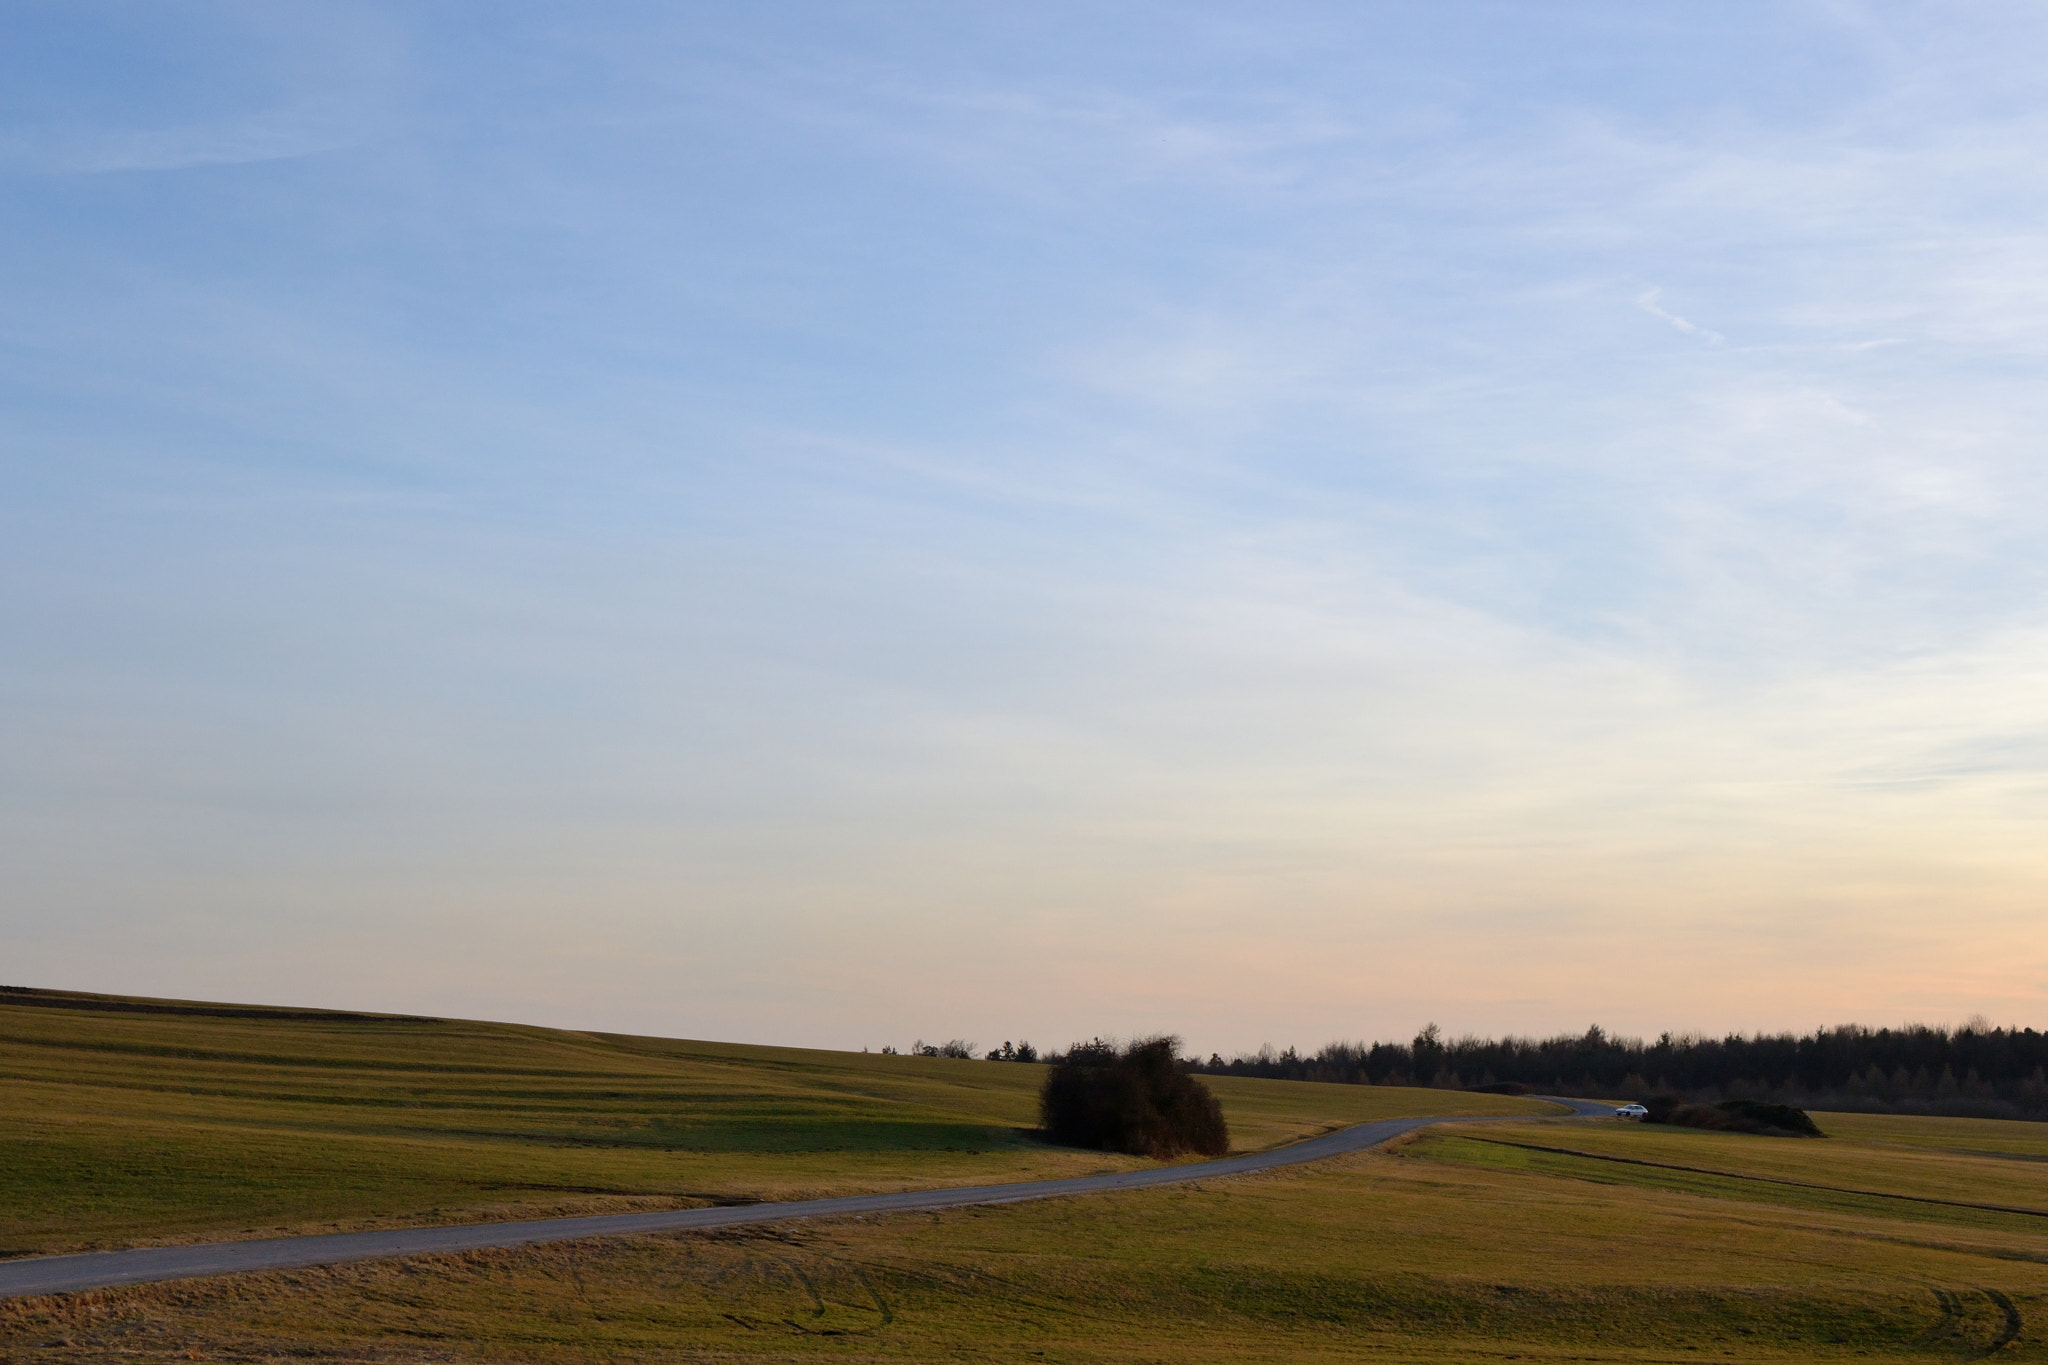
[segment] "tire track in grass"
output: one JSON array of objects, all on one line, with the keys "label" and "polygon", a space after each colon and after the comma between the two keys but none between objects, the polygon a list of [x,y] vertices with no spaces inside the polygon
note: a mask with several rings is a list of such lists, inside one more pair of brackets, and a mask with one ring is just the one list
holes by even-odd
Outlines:
[{"label": "tire track in grass", "polygon": [[1978,1291],[2000,1310],[2004,1321],[2003,1330],[1983,1355],[1989,1357],[2018,1339],[2024,1327],[2024,1321],[2017,1307],[2009,1297],[2000,1291],[1980,1287]]},{"label": "tire track in grass", "polygon": [[1979,1346],[1970,1340],[1971,1313],[1963,1292],[1933,1286],[1931,1290],[1941,1317],[1911,1343],[1916,1349],[1929,1350],[1947,1345],[1959,1348],[1965,1360],[1984,1360],[1997,1354],[2019,1338],[2024,1328],[2022,1315],[2010,1297],[1998,1290],[1980,1287],[1971,1292],[1982,1296],[2000,1316],[2000,1328],[1987,1345]]},{"label": "tire track in grass", "polygon": [[1935,1299],[1940,1316],[1936,1322],[1919,1335],[1912,1344],[1919,1349],[1928,1349],[1953,1339],[1962,1339],[1962,1325],[1967,1317],[1959,1296],[1950,1290],[1936,1287],[1929,1290]]}]

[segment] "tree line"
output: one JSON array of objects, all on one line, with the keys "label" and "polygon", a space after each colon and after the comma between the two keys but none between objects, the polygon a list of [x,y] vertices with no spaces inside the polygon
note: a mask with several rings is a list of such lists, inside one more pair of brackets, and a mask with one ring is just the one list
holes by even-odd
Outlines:
[{"label": "tree line", "polygon": [[2048,1033],[1975,1021],[1956,1027],[1913,1025],[1875,1029],[1853,1024],[1801,1034],[1662,1035],[1653,1041],[1611,1035],[1596,1025],[1578,1036],[1446,1039],[1433,1023],[1408,1042],[1333,1042],[1313,1054],[1267,1048],[1226,1061],[1219,1054],[1182,1064],[1195,1072],[1361,1084],[1592,1094],[1632,1099],[1678,1093],[1698,1100],[1755,1099],[1812,1109],[2048,1119]]}]

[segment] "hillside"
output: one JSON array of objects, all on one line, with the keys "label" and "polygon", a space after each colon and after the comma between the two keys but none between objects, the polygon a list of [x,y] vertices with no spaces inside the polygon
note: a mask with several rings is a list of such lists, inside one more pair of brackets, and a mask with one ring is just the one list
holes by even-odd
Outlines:
[{"label": "hillside", "polygon": [[[283,1232],[623,1210],[1046,1177],[1144,1165],[1139,1159],[1047,1147],[1032,1136],[1041,1066],[751,1046],[554,1030],[521,1025],[12,989],[0,995],[0,1075],[10,1100],[0,1124],[0,1253],[14,1254]],[[1441,1092],[1220,1078],[1216,1084],[1237,1148],[1250,1151],[1351,1122],[1416,1113],[1550,1113],[1540,1102]]]}]

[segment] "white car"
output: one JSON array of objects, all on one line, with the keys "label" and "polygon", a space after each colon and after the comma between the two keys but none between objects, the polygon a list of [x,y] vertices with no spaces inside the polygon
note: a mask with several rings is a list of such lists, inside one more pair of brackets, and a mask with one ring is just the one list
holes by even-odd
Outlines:
[{"label": "white car", "polygon": [[1646,1118],[1648,1112],[1645,1106],[1635,1103],[1630,1103],[1618,1107],[1615,1112],[1618,1118],[1640,1120]]}]

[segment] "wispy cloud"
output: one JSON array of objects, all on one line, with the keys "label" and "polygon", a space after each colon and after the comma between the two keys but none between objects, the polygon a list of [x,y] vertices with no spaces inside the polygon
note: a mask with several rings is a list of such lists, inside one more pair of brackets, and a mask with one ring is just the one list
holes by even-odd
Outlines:
[{"label": "wispy cloud", "polygon": [[1653,316],[1665,321],[1680,332],[1699,337],[1715,345],[1725,344],[1726,338],[1721,333],[1699,326],[1681,315],[1668,311],[1660,305],[1662,289],[1652,288],[1638,295],[1635,301],[1638,307]]},{"label": "wispy cloud", "polygon": [[[961,1032],[1183,1026],[1203,1046],[1408,1026],[1450,999],[1474,1028],[1577,1023],[1593,989],[1628,1027],[1780,1025],[1874,1016],[1939,990],[1964,1011],[2047,973],[2037,926],[2048,801],[2048,508],[2043,127],[2029,47],[1944,16],[1929,50],[1908,7],[1852,11],[1898,41],[1866,50],[1765,4],[1673,43],[1500,7],[1497,42],[1418,6],[1315,10],[1317,42],[1261,22],[1205,47],[1171,5],[1129,49],[1101,40],[1098,10],[973,12],[905,27],[829,3],[800,32],[733,6],[611,11],[570,22],[429,7],[384,47],[422,69],[419,103],[309,91],[296,66],[228,95],[56,100],[0,151],[10,169],[99,175],[255,163],[356,147],[263,196],[193,194],[177,176],[86,187],[17,178],[5,225],[7,566],[0,716],[13,735],[0,782],[40,970],[119,988],[329,993],[340,960],[360,1003],[494,1013],[552,997],[579,1021],[828,1043],[943,1007]],[[440,985],[377,963],[398,912],[438,940],[490,942],[489,968]],[[181,982],[150,979],[170,932],[137,936],[135,903],[188,915]],[[1148,982],[1159,1018],[1097,1018],[1100,979]],[[1815,80],[1744,79],[1759,55],[1791,50]],[[1684,953],[1700,986],[1616,968]],[[1409,992],[1392,1004],[1358,996],[1358,961]],[[1165,940],[1185,959],[1151,977],[1138,944]],[[747,958],[787,976],[731,985]]]}]

